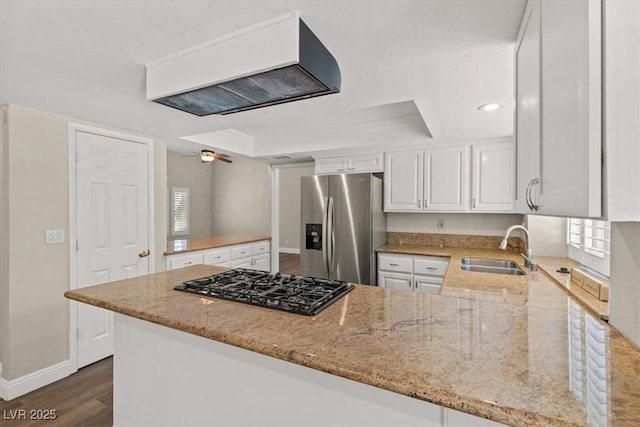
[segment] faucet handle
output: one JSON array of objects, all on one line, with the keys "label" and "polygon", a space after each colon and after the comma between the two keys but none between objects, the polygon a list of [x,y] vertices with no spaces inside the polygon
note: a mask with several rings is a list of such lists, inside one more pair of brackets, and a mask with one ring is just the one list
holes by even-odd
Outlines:
[{"label": "faucet handle", "polygon": [[526,254],[521,252],[521,254],[525,261],[525,267],[531,269],[529,270],[533,272],[538,271],[538,265],[534,260],[532,255],[528,249]]}]

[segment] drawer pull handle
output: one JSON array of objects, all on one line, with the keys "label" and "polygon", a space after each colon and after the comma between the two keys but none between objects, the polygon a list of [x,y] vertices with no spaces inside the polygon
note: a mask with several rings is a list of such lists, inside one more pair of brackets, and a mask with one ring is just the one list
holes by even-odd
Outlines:
[{"label": "drawer pull handle", "polygon": [[220,256],[216,256],[215,259],[219,259],[222,257]]},{"label": "drawer pull handle", "polygon": [[435,267],[424,267],[427,269],[425,270],[434,271],[438,269]]},{"label": "drawer pull handle", "polygon": [[189,265],[192,264],[192,261],[187,261],[189,262],[185,262],[185,265]]},{"label": "drawer pull handle", "polygon": [[390,263],[390,266],[398,267],[400,265],[395,263]]}]

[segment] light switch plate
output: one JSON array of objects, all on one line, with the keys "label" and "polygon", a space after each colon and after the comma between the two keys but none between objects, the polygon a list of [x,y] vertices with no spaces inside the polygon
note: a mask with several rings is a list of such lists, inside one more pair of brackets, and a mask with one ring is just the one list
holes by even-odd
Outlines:
[{"label": "light switch plate", "polygon": [[46,244],[52,244],[63,243],[64,241],[64,230],[62,229],[48,229],[46,230],[45,231],[45,240]]}]

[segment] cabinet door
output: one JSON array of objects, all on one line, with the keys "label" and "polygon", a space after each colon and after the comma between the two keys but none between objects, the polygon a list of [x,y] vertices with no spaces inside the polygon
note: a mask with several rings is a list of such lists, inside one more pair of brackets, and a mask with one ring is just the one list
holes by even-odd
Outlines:
[{"label": "cabinet door", "polygon": [[232,260],[245,258],[246,257],[250,257],[252,254],[252,246],[251,244],[248,244],[244,245],[240,245],[232,246],[231,249],[231,256]]},{"label": "cabinet door", "polygon": [[253,257],[253,264],[252,269],[266,271],[270,271],[270,255],[268,254],[263,254],[265,255],[260,255]]},{"label": "cabinet door", "polygon": [[472,210],[488,212],[499,211],[513,211],[514,163],[514,144],[510,142],[479,145],[473,147],[472,156]]},{"label": "cabinet door", "polygon": [[522,22],[516,47],[515,80],[516,104],[515,126],[516,144],[515,211],[521,213],[533,213],[528,206],[527,198],[529,189],[534,178],[540,177],[539,167],[540,149],[540,97],[541,83],[540,64],[541,60],[540,47],[540,0],[529,0]]},{"label": "cabinet door", "polygon": [[443,278],[435,276],[431,276],[413,275],[415,290],[418,292],[434,294],[439,294]]},{"label": "cabinet door", "polygon": [[378,271],[378,286],[385,288],[392,289],[409,290],[413,289],[412,282],[412,275],[410,274],[397,273],[382,271]]},{"label": "cabinet door", "polygon": [[418,211],[422,210],[423,176],[423,150],[412,150],[410,151],[386,153],[384,189],[384,211]]},{"label": "cabinet door", "polygon": [[245,258],[233,259],[231,262],[231,267],[234,268],[238,268],[251,269],[253,268],[252,263],[252,257],[249,257]]},{"label": "cabinet door", "polygon": [[270,242],[268,241],[261,241],[252,244],[252,255],[257,255],[268,254],[270,251]]},{"label": "cabinet door", "polygon": [[329,174],[342,173],[346,172],[346,164],[347,160],[346,157],[329,157],[325,158],[319,158],[315,159],[315,174],[320,175],[325,174]]},{"label": "cabinet door", "polygon": [[355,155],[347,157],[347,171],[352,173],[363,172],[382,172],[383,170],[382,153],[370,153],[372,154]]},{"label": "cabinet door", "polygon": [[204,251],[203,256],[203,260],[204,264],[223,266],[221,265],[227,266],[231,258],[231,252],[230,248],[226,247],[210,250]]},{"label": "cabinet door", "polygon": [[172,270],[185,267],[192,265],[199,264],[203,264],[203,256],[202,252],[195,252],[181,255],[172,255],[168,257],[168,269]]},{"label": "cabinet door", "polygon": [[424,209],[430,211],[462,211],[468,209],[469,189],[468,175],[469,167],[469,146],[463,147],[451,147],[426,150],[425,155],[424,188]]},{"label": "cabinet door", "polygon": [[554,0],[541,2],[541,106],[541,181],[535,188],[539,213],[562,216],[592,217],[601,215],[601,37],[601,1]]}]

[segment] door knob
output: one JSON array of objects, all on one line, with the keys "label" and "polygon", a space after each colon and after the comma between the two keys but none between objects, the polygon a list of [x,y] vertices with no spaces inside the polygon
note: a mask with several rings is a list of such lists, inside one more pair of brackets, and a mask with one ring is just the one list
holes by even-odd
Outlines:
[{"label": "door knob", "polygon": [[147,257],[150,253],[151,252],[147,250],[143,250],[139,252],[138,255],[141,258]]}]

